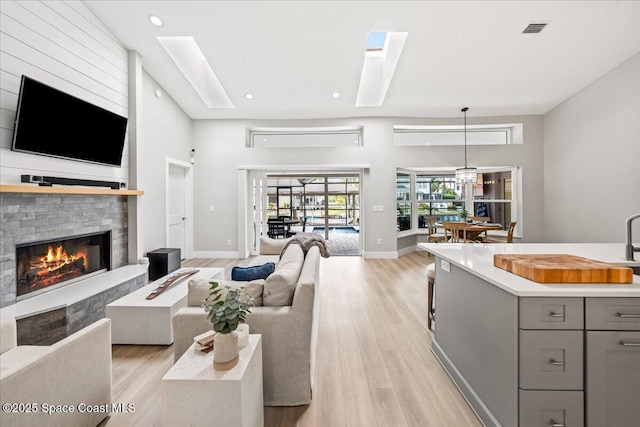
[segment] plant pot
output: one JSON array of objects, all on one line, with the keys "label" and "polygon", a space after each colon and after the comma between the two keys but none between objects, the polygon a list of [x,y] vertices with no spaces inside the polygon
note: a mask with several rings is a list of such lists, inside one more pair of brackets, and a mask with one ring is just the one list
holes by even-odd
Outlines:
[{"label": "plant pot", "polygon": [[226,334],[216,333],[214,337],[214,347],[213,351],[214,369],[219,370],[228,370],[235,366],[238,362],[238,337],[236,331]]}]

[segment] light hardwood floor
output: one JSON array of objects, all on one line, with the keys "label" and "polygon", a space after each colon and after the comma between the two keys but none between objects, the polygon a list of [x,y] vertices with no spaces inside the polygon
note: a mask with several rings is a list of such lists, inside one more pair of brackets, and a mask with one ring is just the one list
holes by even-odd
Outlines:
[{"label": "light hardwood floor", "polygon": [[[332,426],[394,426],[477,426],[481,424],[430,350],[432,332],[427,330],[427,285],[424,268],[434,260],[424,252],[415,252],[393,260],[366,260],[359,257],[332,257],[320,260],[320,319],[317,349],[317,362],[312,404],[299,407],[265,407],[265,426]],[[135,403],[135,413],[113,414],[103,422],[102,426],[161,426],[161,408],[160,379],[173,363],[172,346],[149,346],[113,345],[113,400],[117,403]],[[225,267],[229,276],[232,266],[249,264],[250,260],[226,259],[189,259],[182,266],[203,267]]]}]

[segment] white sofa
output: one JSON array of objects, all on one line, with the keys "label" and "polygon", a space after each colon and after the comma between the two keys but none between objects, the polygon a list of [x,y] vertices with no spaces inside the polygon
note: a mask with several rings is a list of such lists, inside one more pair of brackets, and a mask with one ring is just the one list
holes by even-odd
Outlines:
[{"label": "white sofa", "polygon": [[[102,319],[50,346],[17,346],[16,323],[14,317],[0,319],[0,394],[4,409],[0,413],[0,423],[1,427],[22,426],[96,426],[109,415],[112,396],[111,333],[110,319]],[[91,405],[92,412],[83,409]],[[49,414],[45,411],[62,411]],[[8,403],[10,411],[5,411]],[[70,409],[74,412],[61,412]],[[96,409],[95,405],[104,405]]]},{"label": "white sofa", "polygon": [[[312,246],[305,254],[299,274],[293,284],[293,298],[289,305],[281,306],[257,306],[252,308],[246,319],[251,334],[261,334],[263,350],[263,393],[265,406],[296,406],[311,403],[312,384],[315,361],[315,348],[317,339],[319,300],[316,290],[319,279],[319,262],[321,255],[318,247]],[[212,329],[212,325],[201,306],[202,294],[193,295],[194,289],[190,287],[187,307],[181,308],[174,316],[172,320],[174,336],[174,355],[176,360],[190,347],[195,336]],[[278,261],[278,256],[270,257],[259,256],[253,263],[254,265],[269,261],[278,262],[270,278],[282,268],[282,261]],[[266,283],[265,288],[265,305],[270,302]],[[299,245],[291,245],[286,249],[287,253],[293,248],[301,250]],[[246,283],[226,281],[222,285]]]}]

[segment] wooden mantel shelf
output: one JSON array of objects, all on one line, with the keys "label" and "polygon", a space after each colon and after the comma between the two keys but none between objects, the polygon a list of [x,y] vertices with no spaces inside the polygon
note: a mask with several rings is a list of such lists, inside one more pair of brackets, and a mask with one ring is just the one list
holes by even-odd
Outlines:
[{"label": "wooden mantel shelf", "polygon": [[128,196],[139,196],[144,194],[144,191],[140,190],[116,190],[104,188],[90,187],[64,186],[52,186],[22,185],[0,185],[0,193],[30,193],[53,194],[69,194],[92,195],[105,195]]}]

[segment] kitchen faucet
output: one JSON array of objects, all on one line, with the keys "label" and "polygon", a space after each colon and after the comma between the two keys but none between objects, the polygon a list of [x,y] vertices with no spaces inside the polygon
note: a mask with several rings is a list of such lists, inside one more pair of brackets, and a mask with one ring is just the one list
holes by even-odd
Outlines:
[{"label": "kitchen faucet", "polygon": [[625,248],[626,252],[625,259],[629,261],[634,261],[634,252],[640,252],[640,247],[634,247],[632,243],[632,221],[635,219],[640,218],[640,213],[631,216],[626,219],[626,243]]}]

